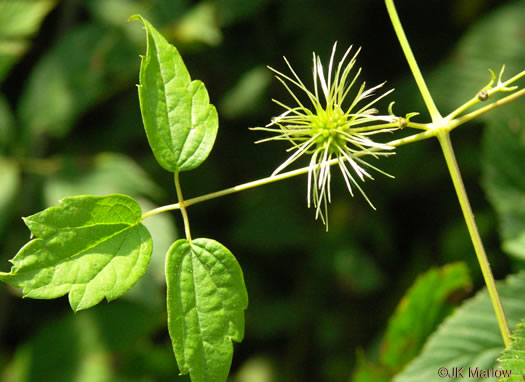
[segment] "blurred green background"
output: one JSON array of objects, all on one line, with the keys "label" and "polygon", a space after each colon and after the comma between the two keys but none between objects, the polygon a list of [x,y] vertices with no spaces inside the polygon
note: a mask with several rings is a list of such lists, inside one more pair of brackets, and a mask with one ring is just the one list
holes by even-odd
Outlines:
[{"label": "blurred green background", "polygon": [[[220,125],[215,148],[203,166],[180,177],[187,198],[268,176],[286,158],[286,144],[253,144],[265,135],[247,128],[264,125],[282,111],[270,98],[291,102],[287,93],[264,65],[286,72],[284,54],[307,84],[311,84],[312,50],[327,61],[335,40],[341,53],[350,45],[364,47],[357,60],[370,87],[386,80],[396,90],[381,107],[395,100],[395,113],[422,112],[414,121],[427,122],[427,115],[392,29],[382,0],[315,1],[311,0],[62,0],[1,0],[0,5],[0,271],[9,271],[8,260],[30,239],[21,217],[36,213],[68,195],[126,193],[140,200],[144,210],[177,201],[171,177],[156,164],[142,129],[136,86],[141,55],[145,53],[145,34],[139,22],[126,23],[129,16],[139,12],[178,47],[193,78],[203,80],[219,113]],[[306,207],[306,177],[300,177],[192,206],[189,212],[194,237],[211,237],[226,245],[236,256],[243,269],[250,298],[244,342],[235,346],[231,382],[350,381],[359,355],[377,359],[382,335],[398,302],[420,273],[452,262],[465,261],[476,291],[483,283],[437,141],[427,141],[398,148],[397,155],[373,163],[397,178],[393,180],[379,174],[363,186],[378,210],[374,212],[360,195],[350,198],[338,173],[334,171],[329,233]],[[154,255],[148,274],[121,300],[73,315],[65,298],[51,301],[22,300],[18,291],[0,284],[0,382],[190,381],[179,375],[167,333],[164,302],[163,255],[182,227],[178,213],[159,215],[146,221],[154,237]],[[490,80],[488,68],[498,71],[503,63],[509,76],[525,69],[525,2],[508,0],[398,0],[398,12],[438,107],[445,114],[471,97]],[[525,172],[525,103],[521,100],[453,133],[453,142],[496,278],[502,278],[519,267],[525,255]],[[455,298],[418,341],[422,342],[447,312],[465,296],[465,290]]]}]

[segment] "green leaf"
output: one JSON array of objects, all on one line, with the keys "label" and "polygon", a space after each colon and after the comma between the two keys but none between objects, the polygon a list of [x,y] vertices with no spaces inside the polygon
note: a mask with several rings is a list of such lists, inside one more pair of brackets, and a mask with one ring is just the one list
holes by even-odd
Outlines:
[{"label": "green leaf", "polygon": [[69,293],[69,302],[74,311],[90,308],[100,302],[104,297],[109,301],[116,299],[129,290],[144,273],[148,265],[152,250],[152,242],[150,234],[141,223],[141,209],[137,202],[129,196],[115,194],[102,197],[92,196],[77,196],[63,199],[58,207],[52,207],[24,219],[35,238],[25,245],[11,261],[13,265],[10,274],[0,273],[0,279],[16,287],[23,288],[24,297],[47,299],[57,298]]},{"label": "green leaf", "polygon": [[29,46],[29,42],[28,38],[36,32],[44,18],[48,13],[57,4],[57,0],[36,0],[34,1],[4,1],[0,2],[0,82],[3,79],[16,60],[26,52]]},{"label": "green leaf", "polygon": [[[431,382],[444,380],[438,374],[439,368],[446,367],[451,374],[454,368],[460,369],[464,366],[464,375],[468,375],[469,369],[473,372],[484,370],[489,371],[496,368],[496,360],[504,347],[494,311],[486,289],[470,299],[453,313],[430,338],[425,345],[421,353],[399,374],[394,378],[394,382],[418,382],[422,381]],[[508,320],[511,327],[517,324],[525,315],[525,304],[523,304],[523,292],[525,288],[525,273],[509,276],[505,281],[496,283]],[[460,377],[446,379],[460,381],[464,379]],[[482,379],[491,381],[496,379]]]},{"label": "green leaf", "polygon": [[249,303],[240,266],[229,250],[216,241],[201,238],[190,242],[186,239],[176,240],[168,252],[166,264],[168,320],[168,327],[178,365],[182,374],[190,373],[193,382],[225,382],[229,372],[233,351],[232,340],[240,342],[244,335],[244,311]]},{"label": "green leaf", "polygon": [[501,378],[500,381],[505,382],[520,382],[524,380],[522,376],[525,376],[525,320],[522,320],[517,326],[516,330],[512,333],[512,342],[510,347],[506,348],[498,360],[500,363],[500,369],[512,371],[512,376],[508,378]]},{"label": "green leaf", "polygon": [[88,311],[84,311],[74,315],[67,313],[57,317],[55,313],[52,322],[38,324],[38,331],[24,339],[24,343],[18,346],[14,355],[5,369],[0,370],[0,382],[25,382],[29,381],[52,382],[114,382],[121,381],[134,382],[145,378],[125,376],[124,364],[139,351],[150,351],[154,349],[150,337],[163,326],[163,312],[147,309],[140,305],[119,301],[112,304],[100,305]]},{"label": "green leaf", "polygon": [[11,161],[4,158],[0,157],[0,235],[12,217],[13,206],[13,202],[20,191],[20,170],[18,165],[15,161]]},{"label": "green leaf", "polygon": [[23,127],[28,130],[29,136],[45,133],[53,136],[62,137],[67,134],[79,116],[97,102],[106,99],[118,91],[130,85],[137,70],[135,48],[120,31],[92,23],[78,26],[63,34],[57,42],[42,58],[35,67],[22,94],[17,112]]},{"label": "green leaf", "polygon": [[516,258],[525,260],[525,169],[524,165],[525,161],[525,113],[522,102],[517,101],[515,105],[509,105],[504,109],[496,113],[490,118],[488,127],[485,131],[483,142],[483,185],[490,201],[498,214],[503,250]]},{"label": "green leaf", "polygon": [[238,82],[228,92],[221,101],[220,106],[221,114],[229,118],[238,118],[242,116],[247,116],[260,106],[264,98],[263,95],[269,84],[271,79],[271,73],[264,67],[260,66],[256,66],[240,76]]},{"label": "green leaf", "polygon": [[387,382],[391,381],[392,377],[392,371],[388,368],[382,365],[368,362],[364,354],[360,350],[357,354],[357,363],[355,371],[352,377],[352,382]]},{"label": "green leaf", "polygon": [[400,302],[389,322],[382,346],[382,351],[380,359],[382,363],[394,370],[399,370],[409,361],[417,355],[427,338],[435,329],[440,322],[452,311],[454,299],[463,294],[471,288],[471,284],[467,267],[462,263],[448,264],[440,269],[431,269],[417,279]]},{"label": "green leaf", "polygon": [[472,287],[467,266],[463,263],[453,263],[438,269],[431,269],[417,279],[400,301],[390,320],[380,347],[380,353],[379,360],[376,364],[367,362],[361,354],[358,359],[358,366],[354,376],[355,380],[389,380],[411,360],[418,354],[427,339],[445,317],[450,314],[458,299]]},{"label": "green leaf", "polygon": [[6,148],[12,139],[14,135],[15,123],[13,115],[9,105],[7,101],[4,96],[0,93],[0,153],[4,152]]},{"label": "green leaf", "polygon": [[471,98],[476,96],[477,92],[486,85],[491,78],[488,69],[492,69],[497,75],[501,67],[505,64],[505,74],[503,80],[507,79],[523,70],[523,63],[525,59],[522,34],[523,22],[523,15],[525,11],[525,2],[518,1],[508,3],[487,14],[487,16],[474,24],[463,36],[455,48],[451,57],[427,78],[430,88],[438,105],[443,112],[451,111]]},{"label": "green leaf", "polygon": [[189,44],[203,43],[211,46],[215,46],[220,44],[222,40],[222,36],[218,22],[216,4],[211,2],[200,2],[191,8],[176,25],[173,31],[174,38],[176,38],[180,43]]},{"label": "green leaf", "polygon": [[135,197],[142,195],[155,199],[163,195],[163,191],[139,165],[126,155],[114,153],[100,153],[91,158],[83,156],[65,156],[56,158],[58,170],[45,178],[44,197],[47,205],[54,205],[56,201],[68,196],[85,194],[94,195],[106,195],[116,193],[123,193]]},{"label": "green leaf", "polygon": [[252,18],[257,19],[257,13],[262,11],[262,10],[267,4],[269,0],[253,0],[249,1],[241,0],[219,0],[215,2],[217,6],[219,15],[223,26],[228,26]]},{"label": "green leaf", "polygon": [[142,58],[140,73],[139,98],[143,121],[148,140],[156,159],[163,168],[169,171],[186,171],[196,168],[207,158],[214,144],[218,126],[218,117],[215,107],[209,103],[208,93],[203,83],[197,80],[192,81],[179,53],[175,47],[169,44],[153,26],[139,15],[135,15],[130,18],[144,23],[147,34],[147,55]]}]

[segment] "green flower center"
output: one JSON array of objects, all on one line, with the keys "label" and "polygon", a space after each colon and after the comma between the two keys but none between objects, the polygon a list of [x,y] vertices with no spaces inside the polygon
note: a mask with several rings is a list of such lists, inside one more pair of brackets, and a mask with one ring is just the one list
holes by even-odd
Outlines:
[{"label": "green flower center", "polygon": [[339,107],[334,107],[322,111],[315,115],[312,121],[312,135],[317,135],[316,144],[318,148],[325,148],[328,146],[330,153],[335,153],[339,151],[338,146],[341,147],[345,145],[345,141],[341,133],[343,131],[348,131],[347,117]]}]

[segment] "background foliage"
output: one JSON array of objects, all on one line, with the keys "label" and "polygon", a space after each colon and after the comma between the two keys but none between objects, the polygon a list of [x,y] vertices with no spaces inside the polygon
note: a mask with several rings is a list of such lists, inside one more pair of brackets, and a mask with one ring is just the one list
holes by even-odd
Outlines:
[{"label": "background foliage", "polygon": [[[390,25],[383,1],[245,0],[188,1],[184,0],[3,0],[0,7],[0,270],[8,271],[8,261],[28,239],[29,232],[19,217],[31,215],[70,195],[124,193],[139,199],[144,210],[176,200],[171,176],[157,165],[146,141],[140,117],[137,93],[139,54],[144,54],[144,32],[138,23],[125,22],[131,14],[141,13],[178,47],[193,78],[203,80],[219,113],[218,141],[208,160],[197,170],[180,177],[187,198],[269,175],[284,158],[286,145],[252,145],[261,135],[246,128],[265,124],[280,111],[269,98],[287,99],[284,91],[263,65],[284,69],[283,54],[303,78],[310,76],[312,50],[327,58],[336,39],[341,49],[351,44],[364,47],[358,61],[370,86],[386,80],[397,89],[392,98],[398,115],[424,109]],[[329,233],[305,206],[306,178],[296,178],[188,208],[195,236],[212,236],[232,249],[244,271],[250,302],[246,315],[245,342],[236,346],[231,377],[235,382],[312,381],[387,380],[417,353],[429,334],[453,308],[481,286],[481,277],[437,142],[425,142],[400,148],[396,157],[381,160],[381,168],[396,176],[395,180],[380,177],[364,186],[379,211],[373,212],[362,198],[348,199],[343,183],[335,180]],[[57,301],[20,300],[18,291],[0,284],[0,381],[185,381],[188,377],[179,377],[166,329],[164,266],[164,253],[177,236],[178,214],[166,214],[145,220],[155,242],[152,263],[144,279],[120,300],[73,315],[65,298]],[[446,113],[473,95],[489,80],[488,68],[498,70],[503,63],[509,76],[525,68],[524,1],[468,0],[426,1],[399,1],[399,14],[439,107]],[[525,255],[525,116],[522,100],[452,134],[458,158],[496,277],[501,279],[522,268]],[[403,340],[410,322],[421,322],[409,352]],[[411,302],[428,300],[428,290],[435,292],[433,307]],[[462,264],[429,271],[453,262],[465,262],[470,278]]]}]

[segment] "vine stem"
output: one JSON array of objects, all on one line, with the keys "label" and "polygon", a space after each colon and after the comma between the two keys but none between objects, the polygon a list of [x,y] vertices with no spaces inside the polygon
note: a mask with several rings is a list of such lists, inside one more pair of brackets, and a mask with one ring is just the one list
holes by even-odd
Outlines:
[{"label": "vine stem", "polygon": [[[495,282],[472,211],[450,140],[450,130],[482,113],[488,111],[489,107],[474,112],[458,120],[451,120],[443,119],[437,108],[422,76],[405,34],[394,4],[394,0],[384,0],[396,34],[415,80],[429,112],[432,120],[430,131],[436,131],[435,135],[440,143],[448,168],[464,217],[484,279],[496,316],[505,347],[509,346],[511,341],[509,328]],[[459,113],[453,113],[449,116],[452,118]],[[494,103],[492,107],[498,107]]]},{"label": "vine stem", "polygon": [[495,311],[498,323],[505,346],[508,347],[511,343],[510,331],[499,295],[497,291],[495,281],[475,220],[468,197],[455,156],[450,139],[449,130],[441,129],[437,136],[442,149],[454,186],[474,248],[482,273],[492,304]]},{"label": "vine stem", "polygon": [[190,227],[187,211],[186,209],[187,203],[185,203],[182,193],[179,177],[179,172],[175,170],[174,175],[174,180],[177,196],[179,203],[178,203],[183,219],[186,238],[189,241],[190,245],[192,240],[191,236]]},{"label": "vine stem", "polygon": [[[154,215],[172,210],[180,209],[202,202],[260,186],[268,184],[286,179],[307,173],[309,171],[309,167],[305,167],[282,173],[278,175],[268,177],[249,182],[225,189],[196,197],[184,201],[183,207],[180,202],[183,196],[178,194],[179,203],[170,204],[153,209],[143,214],[141,220],[143,220]],[[387,145],[395,147],[429,138],[435,136],[435,132],[431,130],[427,130],[404,138],[394,140],[387,143]],[[329,165],[333,165],[338,163],[337,159],[334,159],[329,162]],[[176,186],[177,184],[177,179],[178,175],[176,175]],[[422,124],[417,124],[418,128]],[[411,123],[409,122],[409,127]]]},{"label": "vine stem", "polygon": [[[304,174],[309,171],[309,167],[302,168],[242,184],[218,191],[192,198],[184,201],[184,208],[204,201],[210,200],[242,191]],[[460,125],[497,107],[499,107],[525,94],[524,90],[508,96],[462,117],[448,121],[442,120],[442,128],[446,129],[450,131]],[[439,129],[436,129],[434,123],[429,123],[425,124],[408,121],[407,126],[409,128],[421,129],[425,131],[402,138],[390,141],[385,144],[389,146],[397,147],[437,136]],[[182,208],[180,203],[174,203],[156,208],[143,214],[141,220],[148,218],[157,214]],[[337,158],[329,162],[330,165],[338,164]],[[183,197],[179,185],[180,196],[178,195],[179,201]],[[369,151],[375,151],[372,147]],[[356,154],[356,157],[363,155]]]},{"label": "vine stem", "polygon": [[432,121],[438,121],[442,118],[437,108],[425,82],[407,39],[394,4],[393,0],[385,0],[386,6],[394,29],[409,66],[426,105],[431,117]]}]

